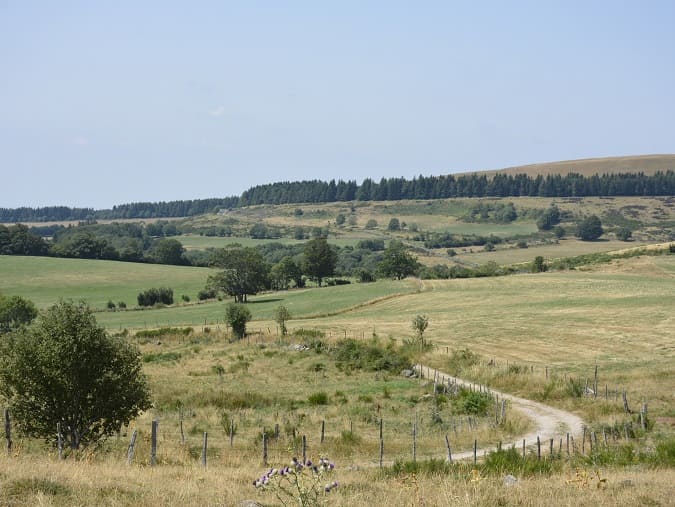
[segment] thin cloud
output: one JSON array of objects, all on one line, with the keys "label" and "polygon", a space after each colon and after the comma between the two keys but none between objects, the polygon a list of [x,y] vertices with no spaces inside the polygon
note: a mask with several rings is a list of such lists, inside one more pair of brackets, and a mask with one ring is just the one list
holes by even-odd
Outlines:
[{"label": "thin cloud", "polygon": [[209,115],[215,117],[220,117],[224,115],[226,111],[224,106],[221,105],[213,109],[208,112]]},{"label": "thin cloud", "polygon": [[71,139],[71,143],[78,146],[84,146],[89,145],[90,142],[88,138],[80,135],[75,137]]}]

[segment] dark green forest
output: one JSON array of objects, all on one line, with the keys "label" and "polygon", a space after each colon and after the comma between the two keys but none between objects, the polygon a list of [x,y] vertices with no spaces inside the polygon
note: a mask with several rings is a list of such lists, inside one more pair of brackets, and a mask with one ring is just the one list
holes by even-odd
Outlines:
[{"label": "dark green forest", "polygon": [[118,205],[111,209],[99,210],[58,206],[34,208],[25,207],[13,209],[0,208],[0,222],[5,223],[52,221],[77,221],[134,218],[160,218],[193,216],[225,209],[263,204],[318,203],[356,201],[385,201],[413,199],[435,199],[467,197],[583,197],[622,196],[654,196],[675,195],[675,171],[668,170],[649,175],[640,172],[595,175],[588,177],[578,174],[537,176],[496,174],[492,177],[476,174],[463,175],[421,176],[409,180],[404,178],[383,178],[378,182],[368,178],[359,185],[354,181],[332,180],[328,182],[318,181],[280,182],[255,186],[243,192],[241,196],[161,202],[143,202]]}]

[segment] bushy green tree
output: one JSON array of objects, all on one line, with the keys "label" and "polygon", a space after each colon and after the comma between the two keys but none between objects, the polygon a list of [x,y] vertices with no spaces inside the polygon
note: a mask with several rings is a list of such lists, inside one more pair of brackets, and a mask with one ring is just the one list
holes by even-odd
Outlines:
[{"label": "bushy green tree", "polygon": [[547,270],[547,266],[545,263],[543,256],[536,256],[533,263],[532,268],[532,272],[537,273],[544,272]]},{"label": "bushy green tree", "polygon": [[36,318],[38,313],[34,304],[29,300],[19,296],[5,297],[0,293],[0,333],[8,332],[29,324]]},{"label": "bushy green tree", "polygon": [[617,239],[621,240],[622,241],[629,241],[632,237],[632,230],[626,227],[621,227],[616,233]]},{"label": "bushy green tree", "polygon": [[429,324],[429,319],[427,315],[418,314],[412,321],[412,327],[416,334],[417,341],[422,347],[426,346],[424,334]]},{"label": "bushy green tree", "polygon": [[304,250],[304,271],[308,274],[310,278],[316,281],[320,287],[324,278],[333,275],[337,261],[337,254],[333,248],[327,242],[325,238],[316,238],[307,243]]},{"label": "bushy green tree", "polygon": [[287,332],[286,322],[291,319],[291,313],[285,306],[281,305],[275,309],[275,320],[279,326],[282,336],[286,336]]},{"label": "bushy green tree", "polygon": [[537,221],[537,227],[541,230],[550,230],[556,225],[560,222],[560,212],[557,206],[553,205],[545,211],[544,211]]},{"label": "bushy green tree", "polygon": [[173,239],[160,239],[153,248],[152,257],[154,261],[159,264],[178,265],[188,264],[184,256],[185,251],[180,241]]},{"label": "bushy green tree", "polygon": [[397,241],[391,241],[388,247],[384,250],[382,260],[378,265],[378,270],[383,276],[395,278],[399,280],[413,274],[417,271],[419,264],[416,259],[409,253],[401,242]]},{"label": "bushy green tree", "polygon": [[237,246],[220,249],[213,254],[211,265],[222,269],[222,271],[208,277],[206,286],[207,290],[211,290],[224,293],[235,298],[235,302],[246,302],[247,296],[256,294],[268,285],[269,279],[269,267],[259,251],[254,248]]},{"label": "bushy green tree", "polygon": [[576,234],[582,241],[590,241],[597,240],[604,232],[600,219],[595,215],[591,215],[584,218],[578,225]]},{"label": "bushy green tree", "polygon": [[288,289],[292,281],[297,288],[303,286],[301,269],[293,259],[291,256],[286,256],[271,268],[270,273],[270,277],[272,288],[279,290]]},{"label": "bushy green tree", "polygon": [[0,346],[0,395],[6,402],[19,429],[29,436],[42,437],[54,443],[58,423],[65,441],[73,450],[92,443],[116,432],[139,414],[151,406],[150,395],[146,380],[143,374],[139,351],[123,339],[109,336],[104,329],[98,326],[90,309],[83,304],[62,301],[49,308],[35,325],[5,341]]},{"label": "bushy green tree", "polygon": [[225,319],[227,323],[232,329],[234,335],[239,339],[244,338],[246,334],[246,324],[252,319],[252,315],[249,309],[242,304],[230,302],[226,307]]},{"label": "bushy green tree", "polygon": [[394,217],[389,221],[388,228],[389,231],[398,231],[402,228],[400,224],[399,219]]}]

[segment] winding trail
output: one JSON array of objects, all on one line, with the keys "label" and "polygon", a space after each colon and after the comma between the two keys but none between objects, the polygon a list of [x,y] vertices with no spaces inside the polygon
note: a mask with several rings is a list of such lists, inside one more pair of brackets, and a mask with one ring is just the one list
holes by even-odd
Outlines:
[{"label": "winding trail", "polygon": [[[520,448],[524,439],[528,447],[536,443],[538,436],[544,449],[550,445],[550,439],[554,440],[554,445],[558,444],[560,438],[566,440],[568,432],[572,436],[577,437],[582,434],[584,422],[580,417],[570,412],[552,407],[548,405],[494,390],[490,388],[490,393],[498,395],[500,399],[509,400],[512,408],[519,411],[529,419],[535,422],[535,428],[512,442],[503,443],[503,447],[507,448],[511,445]],[[432,368],[420,364],[413,366],[416,371],[420,371],[429,379],[437,379],[438,383],[451,383],[464,386],[477,386],[477,384],[463,380]],[[473,458],[473,450],[451,454],[453,459],[459,460]],[[480,457],[486,452],[494,450],[494,448],[478,448],[477,453]]]}]

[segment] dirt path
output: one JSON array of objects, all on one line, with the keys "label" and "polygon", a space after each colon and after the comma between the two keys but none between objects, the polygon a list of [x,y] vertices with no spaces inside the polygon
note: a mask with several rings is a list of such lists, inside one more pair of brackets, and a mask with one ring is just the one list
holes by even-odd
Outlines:
[{"label": "dirt path", "polygon": [[[554,447],[557,451],[561,438],[565,447],[568,433],[576,438],[581,435],[584,423],[580,417],[570,412],[556,408],[537,402],[490,389],[490,392],[510,402],[511,408],[519,411],[535,423],[535,428],[531,431],[510,442],[502,443],[503,447],[507,448],[514,444],[516,448],[522,448],[523,439],[528,447],[535,445],[539,436],[542,446],[542,454],[549,449],[551,438],[554,442]],[[476,384],[457,378],[445,373],[423,365],[415,365],[415,371],[422,371],[425,378],[432,379],[436,376],[438,382],[447,384],[448,380],[459,385],[479,387]],[[453,460],[473,458],[473,450],[456,453],[453,453]],[[479,448],[476,453],[481,457],[485,452],[494,450],[494,448]]]}]

